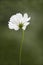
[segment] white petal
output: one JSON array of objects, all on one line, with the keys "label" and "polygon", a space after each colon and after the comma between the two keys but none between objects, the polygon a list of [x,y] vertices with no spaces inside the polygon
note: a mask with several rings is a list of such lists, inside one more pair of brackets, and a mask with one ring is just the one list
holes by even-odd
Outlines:
[{"label": "white petal", "polygon": [[17,19],[19,22],[20,24],[22,21],[22,14],[21,13],[17,13],[16,15]]},{"label": "white petal", "polygon": [[14,30],[19,30],[19,27],[15,25],[14,26]]},{"label": "white petal", "polygon": [[23,27],[22,28],[24,31],[26,28],[30,23],[31,22],[25,22]]},{"label": "white petal", "polygon": [[26,22],[30,20],[31,18],[30,16],[28,19],[28,15],[29,14],[25,13],[23,18],[23,22]]},{"label": "white petal", "polygon": [[26,12],[24,15],[24,18],[28,18],[28,14]]},{"label": "white petal", "polygon": [[14,16],[11,16],[10,21],[14,24],[18,25],[19,23],[18,19],[16,15],[12,15]]},{"label": "white petal", "polygon": [[12,15],[10,19],[11,22],[15,20],[16,19],[16,15]]},{"label": "white petal", "polygon": [[19,27],[11,22],[10,21],[8,25],[10,29],[19,30]]},{"label": "white petal", "polygon": [[23,26],[22,29],[25,30],[26,28],[26,26]]},{"label": "white petal", "polygon": [[29,22],[25,22],[24,25],[27,26],[31,23]]},{"label": "white petal", "polygon": [[24,22],[22,23],[27,22],[28,17],[27,13],[25,13],[23,19],[24,20],[21,22]]},{"label": "white petal", "polygon": [[27,21],[30,21],[31,17],[29,17],[28,19],[27,17]]},{"label": "white petal", "polygon": [[13,25],[10,21],[8,25],[9,29],[13,29]]},{"label": "white petal", "polygon": [[15,14],[20,17],[21,18],[22,18],[22,14],[20,13]]}]

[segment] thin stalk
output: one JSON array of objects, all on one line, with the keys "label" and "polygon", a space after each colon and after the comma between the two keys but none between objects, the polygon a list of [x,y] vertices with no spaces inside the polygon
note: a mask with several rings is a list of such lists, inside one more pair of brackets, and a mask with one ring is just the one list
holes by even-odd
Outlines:
[{"label": "thin stalk", "polygon": [[19,65],[21,65],[21,59],[22,47],[24,39],[24,31],[23,29],[22,36],[22,40],[20,46],[20,50],[19,61]]}]

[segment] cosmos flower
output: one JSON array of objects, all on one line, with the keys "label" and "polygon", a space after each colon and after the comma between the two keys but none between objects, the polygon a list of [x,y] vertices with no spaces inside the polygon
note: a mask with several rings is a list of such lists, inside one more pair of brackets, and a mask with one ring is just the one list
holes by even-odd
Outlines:
[{"label": "cosmos flower", "polygon": [[9,21],[8,20],[8,25],[9,29],[12,29],[17,30],[21,29],[25,30],[26,28],[30,23],[29,20],[30,22],[31,17],[28,17],[28,14],[26,12],[23,16],[21,13],[17,13],[16,15],[12,15]]}]

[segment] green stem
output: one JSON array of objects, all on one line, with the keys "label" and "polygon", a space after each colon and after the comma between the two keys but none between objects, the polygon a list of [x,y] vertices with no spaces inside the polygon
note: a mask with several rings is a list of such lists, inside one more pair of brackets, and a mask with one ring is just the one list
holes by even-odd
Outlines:
[{"label": "green stem", "polygon": [[19,65],[21,65],[21,56],[22,50],[22,46],[24,39],[24,31],[23,29],[22,36],[22,40],[20,46],[20,50],[19,61]]}]

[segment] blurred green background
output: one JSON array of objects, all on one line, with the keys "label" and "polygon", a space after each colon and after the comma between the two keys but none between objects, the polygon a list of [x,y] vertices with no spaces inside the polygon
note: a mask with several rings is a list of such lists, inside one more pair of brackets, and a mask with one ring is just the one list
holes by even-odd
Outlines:
[{"label": "blurred green background", "polygon": [[31,16],[31,19],[30,24],[25,31],[24,44],[23,42],[22,51],[22,64],[20,65],[43,65],[43,0],[0,0],[0,65],[19,65],[19,51],[21,39],[22,33],[21,31],[17,31],[17,32],[13,30],[10,30],[8,27],[8,22],[10,17],[15,14],[20,12],[20,13],[24,14],[25,12],[28,13],[29,16]]}]

